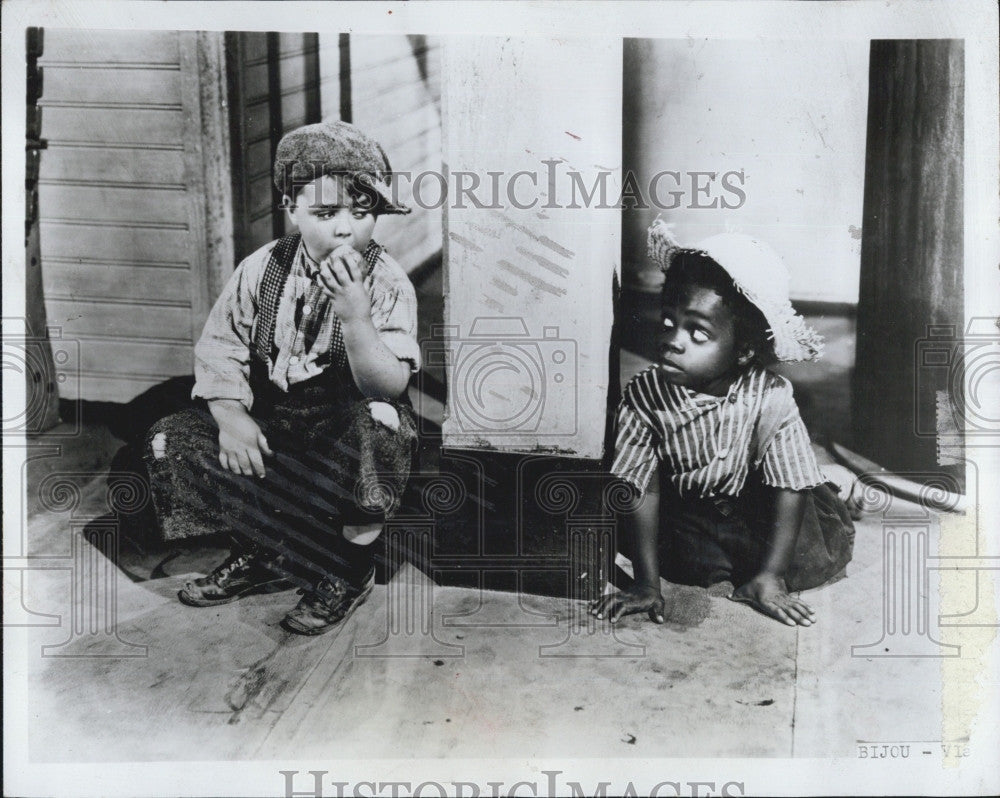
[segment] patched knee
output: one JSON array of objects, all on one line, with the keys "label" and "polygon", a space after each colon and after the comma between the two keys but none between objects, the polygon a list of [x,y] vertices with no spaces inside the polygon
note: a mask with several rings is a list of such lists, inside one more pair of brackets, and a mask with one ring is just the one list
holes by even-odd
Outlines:
[{"label": "patched knee", "polygon": [[153,456],[156,459],[161,459],[166,456],[166,435],[162,431],[153,436],[150,443]]},{"label": "patched knee", "polygon": [[387,427],[394,431],[398,431],[400,426],[400,419],[397,410],[391,405],[385,402],[376,401],[370,403],[369,408],[372,418]]},{"label": "patched knee", "polygon": [[359,525],[344,525],[343,530],[343,535],[346,540],[357,545],[368,545],[375,541],[382,532],[383,525],[380,521],[375,523]]}]

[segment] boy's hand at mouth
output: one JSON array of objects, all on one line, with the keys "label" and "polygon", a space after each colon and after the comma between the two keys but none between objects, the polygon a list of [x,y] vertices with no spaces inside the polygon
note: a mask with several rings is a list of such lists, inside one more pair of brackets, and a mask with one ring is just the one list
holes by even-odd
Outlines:
[{"label": "boy's hand at mouth", "polygon": [[318,278],[320,285],[331,299],[331,307],[341,321],[346,323],[371,315],[371,300],[364,283],[364,265],[362,255],[349,245],[343,244],[335,249],[320,265]]},{"label": "boy's hand at mouth", "polygon": [[815,621],[815,613],[806,603],[790,595],[782,578],[771,574],[761,573],[735,590],[730,598],[735,601],[747,603],[760,612],[790,626],[800,625],[811,626]]},{"label": "boy's hand at mouth", "polygon": [[649,618],[654,622],[660,624],[664,623],[665,601],[659,589],[651,586],[635,585],[627,589],[605,596],[591,604],[590,614],[598,618],[603,618],[608,614],[611,623],[615,623],[621,618],[626,615],[642,612],[648,612]]}]

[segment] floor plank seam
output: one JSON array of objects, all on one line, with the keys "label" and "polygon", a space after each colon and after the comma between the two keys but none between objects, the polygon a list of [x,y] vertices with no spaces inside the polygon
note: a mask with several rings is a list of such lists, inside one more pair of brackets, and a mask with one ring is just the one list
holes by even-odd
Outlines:
[{"label": "floor plank seam", "polygon": [[801,627],[796,629],[795,645],[794,664],[792,684],[792,701],[791,724],[790,747],[790,757],[795,757],[795,748],[797,701],[799,686],[798,678],[799,662],[799,653],[802,630]]}]

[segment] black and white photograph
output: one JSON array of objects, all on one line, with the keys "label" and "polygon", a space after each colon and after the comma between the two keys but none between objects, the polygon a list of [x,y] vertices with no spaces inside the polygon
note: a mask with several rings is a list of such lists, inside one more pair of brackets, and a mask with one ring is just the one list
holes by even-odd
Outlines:
[{"label": "black and white photograph", "polygon": [[3,2],[3,357],[4,795],[21,796],[991,795],[1000,791],[1000,588],[1000,468],[1000,140],[998,7],[988,2],[361,2]]}]

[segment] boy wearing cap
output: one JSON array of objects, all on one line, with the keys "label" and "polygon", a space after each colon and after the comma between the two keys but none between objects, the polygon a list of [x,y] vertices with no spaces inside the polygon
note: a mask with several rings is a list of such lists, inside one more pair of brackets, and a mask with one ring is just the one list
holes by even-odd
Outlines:
[{"label": "boy wearing cap", "polygon": [[717,235],[692,248],[682,248],[659,219],[650,227],[649,254],[663,268],[661,358],[627,384],[617,412],[613,474],[633,486],[636,502],[622,520],[633,545],[634,585],[593,603],[591,614],[614,621],[629,613],[646,612],[654,622],[664,622],[664,602],[659,583],[661,572],[669,581],[704,586],[727,581],[735,586],[732,597],[788,625],[812,625],[814,610],[791,593],[818,586],[842,574],[852,555],[854,530],[847,508],[820,472],[788,381],[764,368],[774,362],[812,360],[821,353],[821,339],[792,308],[788,296],[788,272],[775,252],[756,239],[736,234]]},{"label": "boy wearing cap", "polygon": [[296,233],[269,243],[242,261],[214,305],[195,350],[195,408],[162,419],[149,432],[145,456],[150,473],[153,503],[167,538],[224,531],[234,540],[231,556],[205,577],[189,581],[178,595],[183,604],[202,607],[226,603],[247,595],[300,585],[302,598],[281,622],[287,630],[302,634],[321,634],[347,618],[371,591],[374,579],[373,543],[400,501],[416,446],[416,424],[405,392],[411,375],[420,367],[415,292],[404,271],[371,237],[379,215],[409,212],[391,198],[391,167],[381,147],[359,129],[338,121],[305,126],[282,137],[275,156],[274,180]]}]

